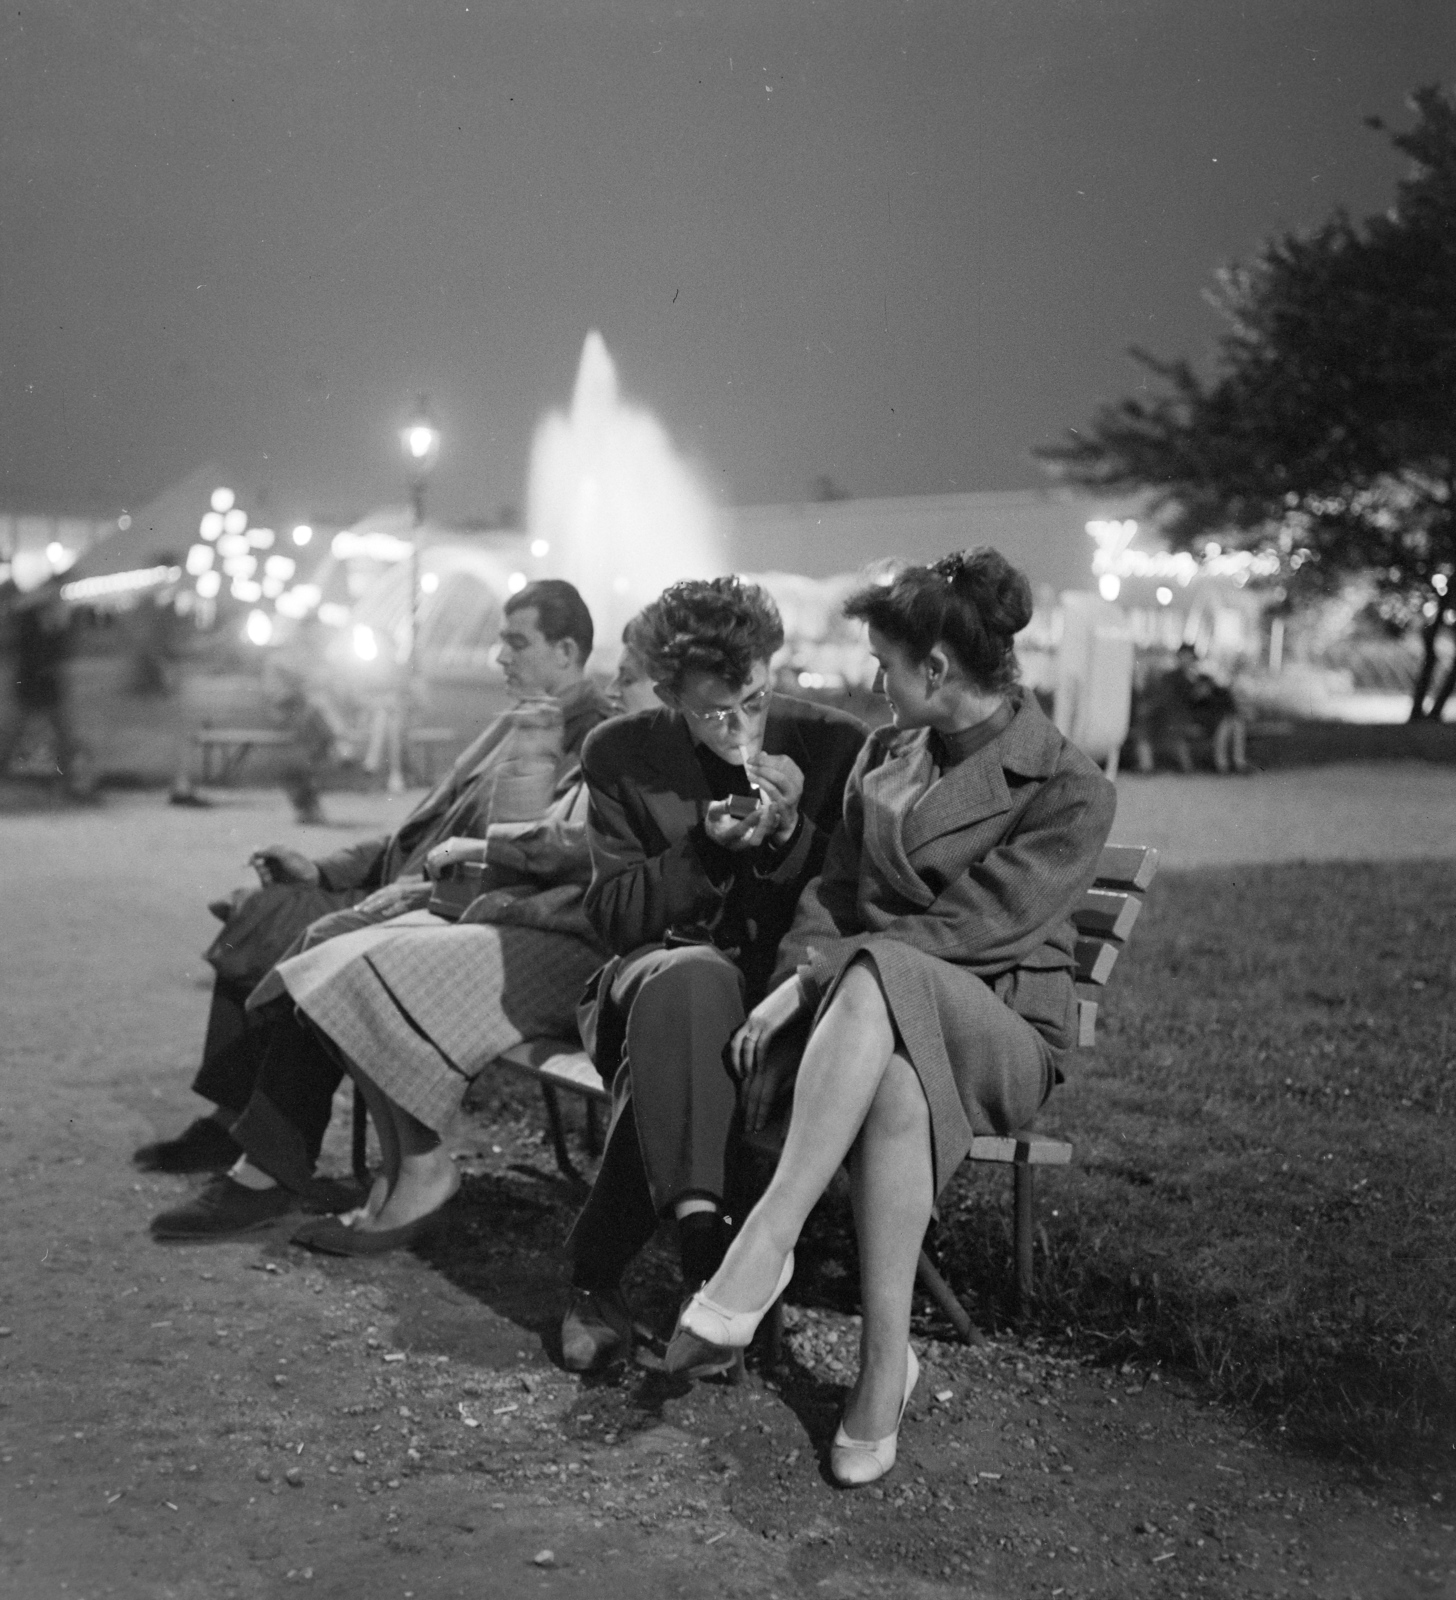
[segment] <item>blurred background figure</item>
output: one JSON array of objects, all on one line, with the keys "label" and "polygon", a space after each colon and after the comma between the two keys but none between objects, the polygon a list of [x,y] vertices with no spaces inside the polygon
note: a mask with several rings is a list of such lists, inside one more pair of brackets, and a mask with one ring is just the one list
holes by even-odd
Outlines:
[{"label": "blurred background figure", "polygon": [[9,584],[1,601],[0,633],[3,637],[9,693],[0,714],[0,772],[5,771],[39,722],[49,734],[51,759],[67,793],[76,798],[89,798],[95,791],[94,775],[75,737],[70,707],[67,668],[73,645],[72,613],[60,596],[59,585],[53,580],[22,596]]},{"label": "blurred background figure", "polygon": [[293,735],[294,749],[283,774],[283,786],[299,823],[320,824],[325,820],[320,797],[320,783],[329,773],[359,759],[356,709],[344,703],[325,653],[327,634],[314,614],[301,619],[288,643],[265,656],[263,691],[279,724]]},{"label": "blurred background figure", "polygon": [[1200,667],[1194,645],[1182,644],[1168,668],[1150,671],[1143,686],[1135,692],[1132,714],[1132,733],[1139,772],[1154,772],[1159,754],[1166,754],[1182,773],[1194,771],[1194,745],[1209,744],[1214,769],[1221,774],[1249,772],[1246,756],[1246,723],[1231,689]]},{"label": "blurred background figure", "polygon": [[607,697],[616,714],[627,715],[640,711],[655,709],[663,703],[658,699],[654,685],[648,674],[638,635],[641,614],[630,619],[622,631],[623,648],[616,673],[607,689]]}]

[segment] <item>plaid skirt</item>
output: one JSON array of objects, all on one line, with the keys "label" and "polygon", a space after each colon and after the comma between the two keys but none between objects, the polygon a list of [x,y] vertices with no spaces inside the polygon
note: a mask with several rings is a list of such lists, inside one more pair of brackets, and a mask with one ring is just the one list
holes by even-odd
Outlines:
[{"label": "plaid skirt", "polygon": [[445,1133],[471,1080],[497,1055],[523,1040],[544,1037],[575,1039],[575,1006],[585,982],[600,964],[600,954],[585,942],[565,934],[523,927],[449,923],[423,910],[332,938],[279,964],[275,972],[301,1011],[335,1042],[354,1067],[399,1105],[437,1133]]}]

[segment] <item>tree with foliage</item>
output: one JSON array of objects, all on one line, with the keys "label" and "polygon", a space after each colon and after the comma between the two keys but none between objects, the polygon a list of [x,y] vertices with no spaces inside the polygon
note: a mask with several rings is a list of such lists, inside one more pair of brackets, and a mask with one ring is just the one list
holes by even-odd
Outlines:
[{"label": "tree with foliage", "polygon": [[1390,625],[1418,628],[1424,651],[1409,716],[1439,720],[1456,683],[1456,657],[1440,672],[1442,630],[1456,630],[1456,92],[1430,85],[1412,95],[1415,125],[1390,139],[1412,162],[1390,211],[1354,224],[1342,210],[1313,232],[1271,239],[1251,264],[1237,264],[1219,273],[1216,303],[1228,321],[1212,379],[1203,380],[1187,360],[1161,361],[1140,350],[1131,353],[1166,385],[1153,399],[1127,398],[1099,410],[1090,427],[1036,453],[1072,482],[1104,490],[1152,489],[1175,547],[1196,550],[1208,542],[1278,554],[1278,582],[1291,602],[1332,592],[1357,575],[1374,584],[1376,610]]}]

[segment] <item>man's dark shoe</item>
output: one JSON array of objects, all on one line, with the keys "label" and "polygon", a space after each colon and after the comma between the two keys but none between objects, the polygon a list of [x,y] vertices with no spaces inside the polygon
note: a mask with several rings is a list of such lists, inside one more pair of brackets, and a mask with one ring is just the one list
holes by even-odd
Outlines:
[{"label": "man's dark shoe", "polygon": [[142,1170],[169,1173],[186,1173],[221,1170],[232,1166],[243,1153],[242,1148],[220,1124],[210,1118],[196,1119],[179,1137],[144,1145],[134,1153],[133,1161]]},{"label": "man's dark shoe", "polygon": [[609,1293],[573,1288],[561,1330],[563,1364],[569,1371],[586,1372],[628,1356],[632,1348],[633,1334],[630,1313],[618,1289]]},{"label": "man's dark shoe", "polygon": [[184,1205],[157,1215],[151,1223],[151,1233],[156,1239],[175,1240],[227,1238],[259,1228],[302,1207],[299,1197],[281,1185],[262,1190],[248,1188],[224,1174],[214,1179]]}]

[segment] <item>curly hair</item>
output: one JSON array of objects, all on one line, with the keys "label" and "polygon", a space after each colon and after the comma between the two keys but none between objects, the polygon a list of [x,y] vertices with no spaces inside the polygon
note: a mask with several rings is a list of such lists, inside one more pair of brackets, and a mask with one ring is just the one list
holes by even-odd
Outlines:
[{"label": "curly hair", "polygon": [[672,585],[638,615],[631,643],[644,660],[650,679],[669,692],[678,693],[690,673],[704,673],[721,679],[735,691],[750,680],[756,663],[768,660],[783,644],[784,630],[776,604],[764,589],[731,575],[708,580],[689,580]]},{"label": "curly hair", "polygon": [[889,585],[872,585],[853,594],[844,605],[844,615],[863,621],[906,650],[916,664],[940,643],[978,688],[988,693],[1007,689],[1019,679],[1013,637],[1032,620],[1033,598],[1029,579],[993,548],[983,547],[973,551],[954,553],[929,566],[906,566]]}]

